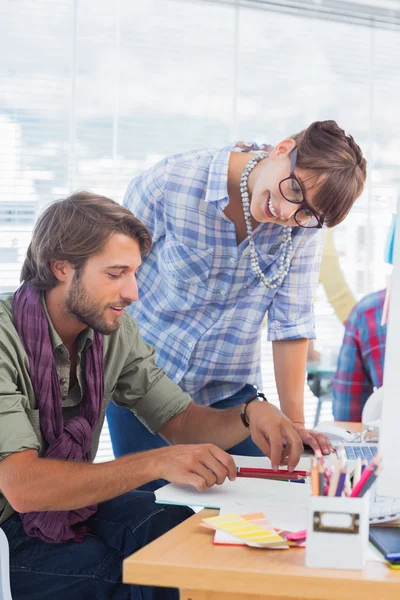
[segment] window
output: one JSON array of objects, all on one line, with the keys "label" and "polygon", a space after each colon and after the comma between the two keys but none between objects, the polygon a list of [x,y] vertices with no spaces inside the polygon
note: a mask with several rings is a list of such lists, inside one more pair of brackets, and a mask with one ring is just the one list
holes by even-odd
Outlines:
[{"label": "window", "polygon": [[[344,225],[336,228],[336,244],[341,250],[345,275],[355,293],[361,295],[385,285],[382,260],[385,235],[389,220],[389,207],[398,196],[400,185],[400,113],[397,106],[400,93],[400,36],[399,1],[264,1],[149,0],[145,2],[120,0],[7,0],[2,3],[0,25],[2,47],[0,73],[0,291],[15,289],[35,218],[44,205],[77,189],[90,189],[121,201],[128,182],[136,174],[167,154],[204,146],[223,146],[237,139],[253,139],[274,143],[308,125],[313,120],[332,118],[352,133],[369,160],[369,185]],[[334,316],[323,300],[316,305],[318,334],[322,343],[342,337]],[[358,248],[356,235],[362,235],[363,252]]]},{"label": "window", "polygon": [[364,295],[365,285],[365,275],[364,271],[358,270],[356,272],[356,293],[360,296]]}]

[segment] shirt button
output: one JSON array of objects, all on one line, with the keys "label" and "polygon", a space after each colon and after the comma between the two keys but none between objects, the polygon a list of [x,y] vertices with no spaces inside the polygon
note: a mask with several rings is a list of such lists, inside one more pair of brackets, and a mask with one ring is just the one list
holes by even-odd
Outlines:
[{"label": "shirt button", "polygon": [[227,293],[223,290],[219,290],[219,294],[222,296],[225,296],[226,294]]},{"label": "shirt button", "polygon": [[213,319],[216,319],[218,315],[218,313],[214,311],[213,313],[212,311],[212,315],[211,315]]},{"label": "shirt button", "polygon": [[60,378],[60,384],[63,385],[66,383],[66,379],[64,378]]},{"label": "shirt button", "polygon": [[230,257],[229,260],[229,262],[233,264],[234,262],[235,264],[236,260],[234,257]]},{"label": "shirt button", "polygon": [[193,344],[194,345],[192,341],[189,341],[188,343],[188,347],[191,348],[193,348]]},{"label": "shirt button", "polygon": [[274,320],[271,324],[274,328],[279,328],[280,326],[280,322],[278,320]]}]

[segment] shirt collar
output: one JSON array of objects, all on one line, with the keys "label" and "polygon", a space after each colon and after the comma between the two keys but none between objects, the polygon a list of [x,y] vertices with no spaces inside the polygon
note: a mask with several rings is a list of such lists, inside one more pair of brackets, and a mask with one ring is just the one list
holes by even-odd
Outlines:
[{"label": "shirt collar", "polygon": [[228,165],[230,156],[233,146],[227,146],[215,153],[210,164],[207,185],[205,199],[206,202],[215,202],[228,197]]},{"label": "shirt collar", "polygon": [[[53,349],[53,353],[57,348],[61,347],[65,347],[63,342],[59,335],[55,329],[51,320],[47,307],[44,292],[41,295],[41,302],[47,318],[49,325],[49,333]],[[77,349],[78,353],[82,351],[85,348],[89,347],[93,342],[93,329],[88,327],[78,335],[78,345]]]}]

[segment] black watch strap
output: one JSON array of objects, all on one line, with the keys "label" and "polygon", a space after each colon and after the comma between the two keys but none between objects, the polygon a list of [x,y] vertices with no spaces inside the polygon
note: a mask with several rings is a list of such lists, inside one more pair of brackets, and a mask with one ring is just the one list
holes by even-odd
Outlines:
[{"label": "black watch strap", "polygon": [[258,392],[246,400],[243,404],[243,406],[241,414],[241,418],[243,425],[247,428],[249,428],[249,422],[247,418],[247,408],[250,403],[256,400],[260,400],[265,401],[267,402],[267,398],[262,392]]}]

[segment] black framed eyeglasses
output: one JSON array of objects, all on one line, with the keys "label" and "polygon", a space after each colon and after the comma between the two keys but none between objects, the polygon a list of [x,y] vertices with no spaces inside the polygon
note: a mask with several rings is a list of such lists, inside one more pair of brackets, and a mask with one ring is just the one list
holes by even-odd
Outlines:
[{"label": "black framed eyeglasses", "polygon": [[297,157],[297,147],[295,147],[290,154],[290,175],[279,183],[279,188],[282,195],[288,202],[301,205],[299,209],[293,215],[296,222],[300,227],[307,228],[322,228],[324,220],[323,218],[318,216],[306,201],[304,191],[300,182],[297,178],[294,173]]}]

